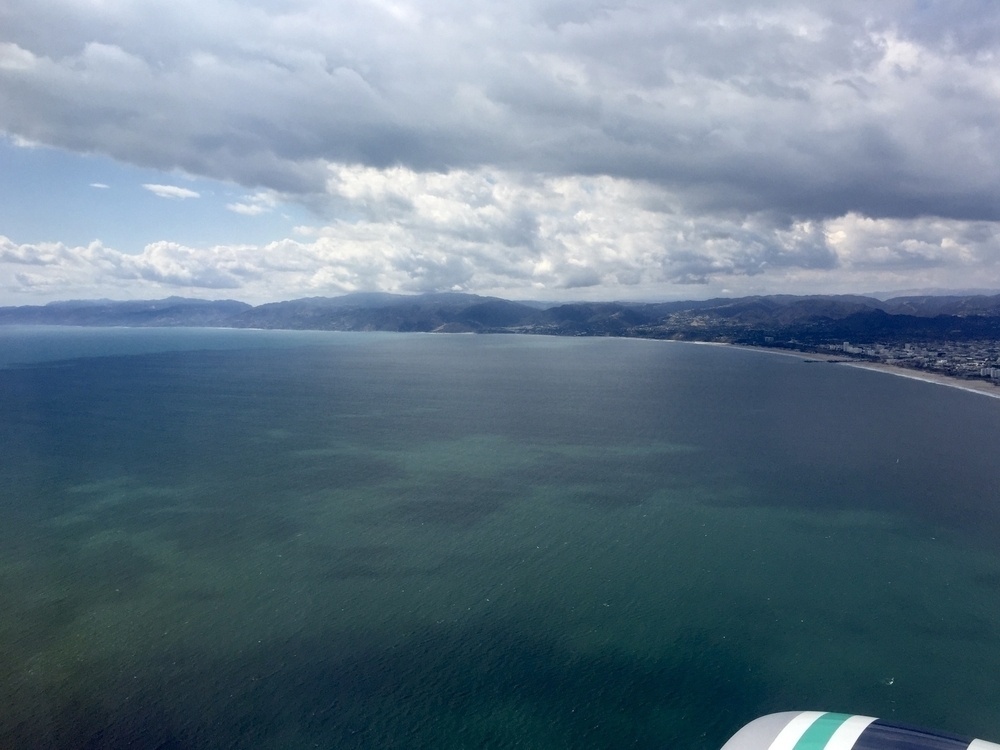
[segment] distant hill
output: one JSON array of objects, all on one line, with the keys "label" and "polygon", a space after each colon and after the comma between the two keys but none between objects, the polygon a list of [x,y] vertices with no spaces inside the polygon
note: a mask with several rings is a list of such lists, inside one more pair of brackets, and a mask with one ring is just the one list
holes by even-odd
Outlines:
[{"label": "distant hill", "polygon": [[907,314],[920,316],[951,315],[963,316],[976,315],[995,316],[1000,314],[1000,295],[974,295],[970,296],[911,296],[895,298],[886,301],[886,310],[895,314]]},{"label": "distant hill", "polygon": [[127,301],[93,300],[54,302],[41,306],[0,307],[0,324],[37,324],[83,326],[126,326],[130,327],[175,326],[209,327],[226,326],[235,316],[252,309],[251,305],[233,300],[209,301],[176,297],[153,301]]},{"label": "distant hill", "polygon": [[446,293],[419,295],[364,293],[332,297],[314,297],[252,306],[235,300],[208,301],[175,297],[149,301],[92,300],[55,302],[44,305],[0,308],[0,324],[34,324],[92,326],[172,326],[361,331],[531,333],[557,335],[622,336],[741,342],[789,341],[823,343],[839,341],[1000,339],[1000,295],[907,296],[885,300],[853,295],[777,295],[661,303],[596,302],[561,304],[519,302],[468,294]]},{"label": "distant hill", "polygon": [[473,332],[516,326],[523,321],[531,322],[540,311],[527,305],[500,299],[464,294],[430,294],[413,296],[395,295],[350,295],[334,298],[311,298],[266,304],[241,312],[230,320],[230,325],[238,327],[359,331],[429,331]]}]

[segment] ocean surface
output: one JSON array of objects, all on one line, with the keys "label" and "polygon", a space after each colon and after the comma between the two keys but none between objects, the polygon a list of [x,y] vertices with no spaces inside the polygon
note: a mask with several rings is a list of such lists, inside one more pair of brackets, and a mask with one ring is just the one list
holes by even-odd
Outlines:
[{"label": "ocean surface", "polygon": [[0,748],[652,748],[716,750],[742,724],[763,713],[800,708],[862,713],[1000,740],[1000,400],[853,368],[728,347],[614,339],[199,330],[0,328]]}]

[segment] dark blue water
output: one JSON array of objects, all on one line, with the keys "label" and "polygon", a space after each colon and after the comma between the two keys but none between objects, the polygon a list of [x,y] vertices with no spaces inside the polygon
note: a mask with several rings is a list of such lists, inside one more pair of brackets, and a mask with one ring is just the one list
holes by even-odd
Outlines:
[{"label": "dark blue water", "polygon": [[802,708],[864,713],[1000,738],[1000,468],[994,460],[1000,400],[840,366],[729,348],[604,339],[161,330],[0,329],[0,603],[0,747],[275,748],[329,747],[480,748],[716,748],[743,723],[764,712]]}]

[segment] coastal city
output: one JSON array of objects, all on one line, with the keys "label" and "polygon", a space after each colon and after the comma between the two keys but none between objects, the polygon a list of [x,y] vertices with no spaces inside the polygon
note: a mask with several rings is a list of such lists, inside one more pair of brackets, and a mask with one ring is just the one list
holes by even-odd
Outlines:
[{"label": "coastal city", "polygon": [[1000,387],[1000,344],[995,341],[943,341],[914,343],[881,343],[857,345],[846,341],[840,344],[827,344],[809,348],[809,350],[840,355],[851,361],[870,362],[971,381],[988,382]]}]

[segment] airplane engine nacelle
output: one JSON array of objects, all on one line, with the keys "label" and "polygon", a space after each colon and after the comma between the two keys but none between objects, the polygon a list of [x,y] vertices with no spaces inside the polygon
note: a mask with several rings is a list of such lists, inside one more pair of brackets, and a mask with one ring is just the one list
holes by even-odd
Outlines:
[{"label": "airplane engine nacelle", "polygon": [[1000,750],[1000,745],[987,741],[912,727],[865,716],[835,713],[813,712],[785,712],[763,716],[749,723],[740,730],[723,746],[722,750]]}]

